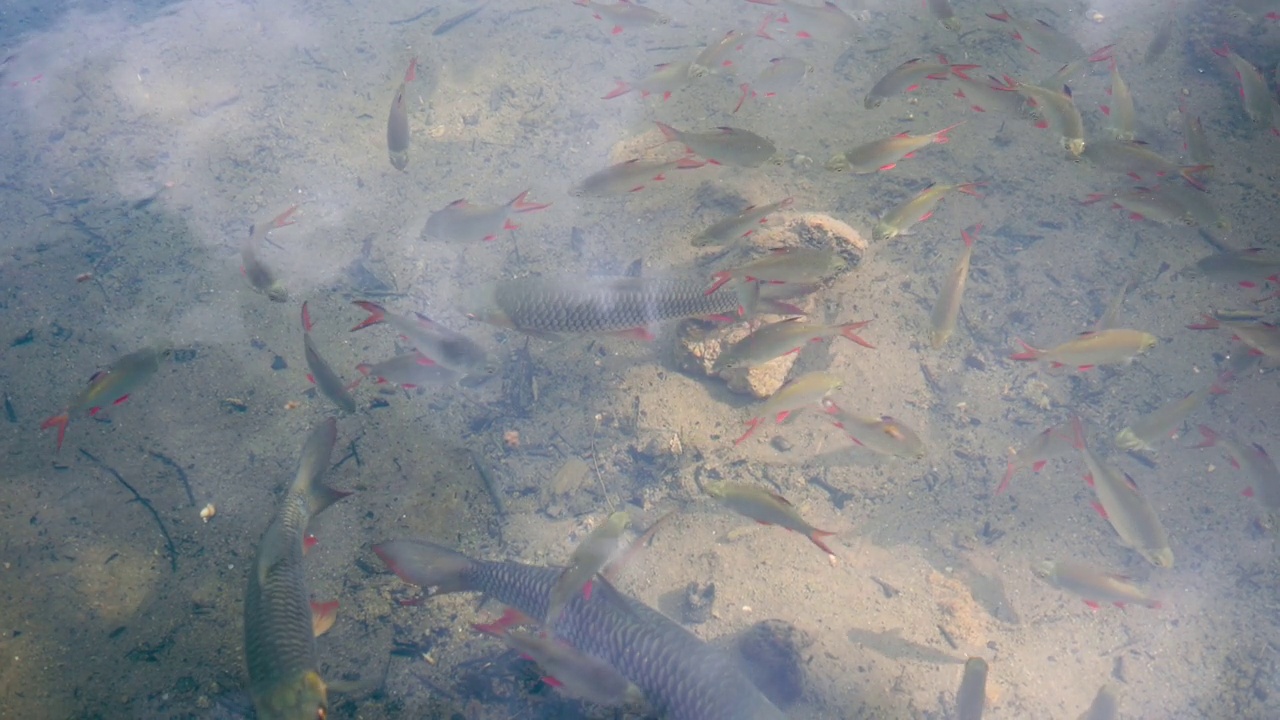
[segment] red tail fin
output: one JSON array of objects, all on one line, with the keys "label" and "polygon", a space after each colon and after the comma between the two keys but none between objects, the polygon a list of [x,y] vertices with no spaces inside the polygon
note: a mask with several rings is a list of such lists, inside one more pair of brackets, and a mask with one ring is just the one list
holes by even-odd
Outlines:
[{"label": "red tail fin", "polygon": [[378,304],[370,301],[353,301],[353,304],[359,307],[370,314],[367,318],[351,329],[352,332],[374,325],[385,322],[386,318],[386,313],[385,308]]},{"label": "red tail fin", "polygon": [[44,421],[41,426],[42,429],[48,429],[54,427],[58,427],[57,442],[57,451],[61,448],[69,422],[69,414],[65,411],[64,413],[54,416]]}]

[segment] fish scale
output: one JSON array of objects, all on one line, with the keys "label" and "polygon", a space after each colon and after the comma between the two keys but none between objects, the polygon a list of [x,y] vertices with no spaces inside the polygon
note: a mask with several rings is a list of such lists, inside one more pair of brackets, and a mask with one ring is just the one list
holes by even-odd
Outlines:
[{"label": "fish scale", "polygon": [[703,316],[736,314],[740,303],[740,296],[732,287],[706,295],[708,284],[702,280],[666,278],[604,278],[572,281],[532,276],[498,283],[489,289],[494,312],[488,321],[530,333],[606,333],[646,327],[667,320]]},{"label": "fish scale", "polygon": [[[641,602],[623,594],[602,578],[596,578],[589,600],[575,593],[552,628],[556,636],[584,653],[606,661],[641,690],[660,715],[671,720],[782,720],[783,714],[751,682],[727,655],[703,642],[687,630]],[[374,549],[401,577],[413,583],[420,579],[432,594],[476,590],[531,617],[546,617],[549,598],[562,570],[514,563],[474,560],[435,544],[401,539]]]}]

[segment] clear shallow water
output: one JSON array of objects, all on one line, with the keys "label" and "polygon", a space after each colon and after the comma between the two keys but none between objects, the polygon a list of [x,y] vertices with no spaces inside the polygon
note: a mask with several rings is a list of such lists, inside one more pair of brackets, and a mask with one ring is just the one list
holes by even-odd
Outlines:
[{"label": "clear shallow water", "polygon": [[[307,396],[297,304],[309,300],[318,344],[348,381],[358,363],[392,356],[392,332],[345,332],[364,316],[348,300],[388,287],[406,294],[386,301],[459,328],[514,366],[526,351],[524,337],[467,321],[459,307],[470,286],[523,272],[620,273],[637,256],[650,274],[694,267],[690,236],[736,208],[794,195],[797,212],[829,213],[869,236],[877,215],[929,182],[984,181],[983,198],[952,197],[911,236],[871,245],[861,267],[818,294],[816,320],[870,319],[871,352],[840,341],[806,351],[798,366],[843,375],[842,404],[903,419],[923,434],[931,452],[922,462],[811,462],[847,442],[812,412],[734,448],[750,404],[713,381],[676,372],[669,326],[650,344],[606,338],[528,344],[538,399],[520,403],[517,381],[407,395],[357,388],[361,411],[340,421],[339,458],[354,439],[359,455],[330,473],[331,485],[360,491],[319,517],[307,563],[312,597],[342,602],[336,627],[319,641],[322,675],[358,686],[334,699],[333,716],[551,717],[583,712],[475,662],[500,655],[500,645],[471,633],[471,597],[397,607],[404,586],[381,571],[369,545],[397,536],[428,536],[478,555],[554,565],[612,501],[685,509],[621,580],[621,587],[676,617],[688,581],[717,583],[716,617],[693,629],[706,639],[725,638],[760,618],[785,619],[812,636],[805,696],[789,717],[927,717],[958,683],[959,667],[917,649],[991,660],[991,717],[1077,717],[1104,681],[1119,684],[1125,713],[1139,718],[1274,715],[1274,548],[1243,478],[1215,451],[1191,450],[1199,422],[1276,452],[1274,375],[1253,373],[1192,415],[1183,435],[1149,454],[1155,469],[1113,452],[1149,496],[1169,533],[1177,565],[1157,572],[1125,547],[1094,513],[1074,455],[1014,478],[1011,494],[993,497],[1008,447],[1078,411],[1094,426],[1098,444],[1145,411],[1201,386],[1230,347],[1225,334],[1185,330],[1203,311],[1251,305],[1252,293],[1176,273],[1216,247],[1271,246],[1276,138],[1244,117],[1232,72],[1209,50],[1225,43],[1271,76],[1278,30],[1203,4],[1181,3],[1171,48],[1152,65],[1141,61],[1165,4],[1098,5],[1100,24],[1072,6],[1054,14],[1030,3],[1009,9],[1051,21],[1090,49],[1112,42],[1138,108],[1139,136],[1170,158],[1180,156],[1179,97],[1202,119],[1217,158],[1208,192],[1233,228],[1212,243],[1195,229],[1140,222],[1080,199],[1131,181],[1062,159],[1051,133],[1020,117],[968,112],[948,81],[866,111],[862,95],[892,66],[935,49],[996,74],[1045,78],[1059,63],[1032,56],[982,15],[996,8],[959,3],[960,41],[913,5],[869,6],[855,41],[800,41],[778,25],[734,54],[733,72],[749,78],[780,54],[801,57],[815,68],[789,93],[734,109],[740,77],[709,76],[671,97],[601,99],[618,79],[642,78],[655,63],[684,61],[731,28],[752,33],[769,8],[724,0],[715,4],[651,3],[675,22],[616,34],[570,3],[490,6],[442,36],[430,33],[462,3],[398,25],[426,7],[210,3],[80,6],[6,15],[4,234],[1,380],[15,421],[0,423],[4,445],[3,544],[3,715],[159,717],[248,713],[239,624],[246,570],[309,427],[333,408]],[[660,141],[653,119],[691,130],[729,124],[770,137],[783,161],[758,167],[682,170],[624,199],[575,199],[568,190],[585,176]],[[1091,326],[1130,278],[1121,324],[1154,332],[1162,343],[1130,366],[1066,375],[1006,360],[1019,338],[1049,346]],[[821,528],[837,531],[834,569],[803,539],[769,527],[723,542],[743,522],[702,499],[693,478],[710,471],[773,484]],[[60,455],[38,425],[64,405],[94,370],[152,341],[188,349],[103,422],[75,418]],[[1161,611],[1089,609],[1030,575],[1030,563],[1051,556],[1131,574],[1166,601]],[[551,208],[517,217],[521,228],[489,243],[444,243],[421,237],[428,214],[459,198],[502,204],[525,189]],[[821,168],[832,154],[889,133],[934,131],[963,119],[950,141],[877,176],[832,175]],[[982,221],[959,332],[939,353],[927,346],[928,310],[960,249],[959,230]],[[277,305],[249,289],[238,269],[244,232],[299,202],[298,224],[274,232],[262,256],[279,271],[294,301]],[[403,174],[386,161],[385,116],[412,56],[422,63],[410,91],[411,162]],[[1072,85],[1090,137],[1102,132],[1107,72],[1100,64]],[[508,502],[502,542],[468,450],[491,465]],[[107,464],[149,501],[172,537],[175,571],[153,516],[80,448]],[[575,456],[592,470],[575,492],[556,493],[555,476]],[[391,652],[399,642],[429,647],[435,666]],[[195,507],[173,468],[147,453],[168,456],[189,476]],[[678,456],[651,452],[679,437]],[[218,515],[204,524],[198,510],[211,501]],[[903,592],[887,599],[873,576]]]}]

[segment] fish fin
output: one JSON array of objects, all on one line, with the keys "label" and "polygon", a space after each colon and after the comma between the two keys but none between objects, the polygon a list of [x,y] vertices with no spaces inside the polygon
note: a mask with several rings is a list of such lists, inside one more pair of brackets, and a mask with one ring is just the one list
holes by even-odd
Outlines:
[{"label": "fish fin", "polygon": [[756,418],[752,418],[746,422],[747,428],[743,435],[738,438],[734,441],[734,445],[739,445],[749,437],[756,429],[761,421],[761,418],[757,417]]},{"label": "fish fin", "polygon": [[499,618],[491,623],[473,624],[473,629],[485,634],[502,637],[510,627],[525,624],[530,624],[534,622],[531,618],[514,608],[508,607]]},{"label": "fish fin", "polygon": [[1024,351],[1011,355],[1010,359],[1021,361],[1030,361],[1037,360],[1043,355],[1044,351],[1031,346],[1019,338],[1018,341],[1024,349]]},{"label": "fish fin", "polygon": [[1096,613],[1098,611],[1100,606],[1097,602],[1090,600],[1084,600],[1083,603]]},{"label": "fish fin", "polygon": [[386,312],[384,307],[377,303],[369,301],[356,300],[353,304],[368,312],[369,316],[350,330],[353,332],[374,325],[382,323],[386,321]]},{"label": "fish fin", "polygon": [[[513,199],[509,204],[513,211],[519,213],[530,212],[544,209],[550,207],[551,203],[536,203],[527,201],[527,197],[531,190],[525,190]],[[506,229],[515,229],[513,228],[503,228]]]},{"label": "fish fin", "polygon": [[631,85],[621,80],[616,80],[616,87],[602,98],[606,100],[616,98],[629,93],[633,90]]},{"label": "fish fin", "polygon": [[1092,502],[1091,506],[1095,511],[1101,518],[1109,520],[1108,514],[1105,509],[1100,503],[1096,502]]},{"label": "fish fin", "polygon": [[128,393],[119,397],[112,401],[111,406],[118,406],[122,404],[128,400],[130,396]]},{"label": "fish fin", "polygon": [[310,332],[313,324],[312,320],[310,316],[308,303],[304,300],[301,310],[301,320],[304,332]]},{"label": "fish fin", "polygon": [[836,555],[820,538],[831,536],[835,534],[834,532],[815,529],[808,536],[811,542],[829,555]]},{"label": "fish fin", "polygon": [[1200,330],[1216,329],[1220,327],[1220,324],[1217,319],[1210,315],[1202,315],[1203,321],[1185,326],[1189,329]]},{"label": "fish fin", "polygon": [[1254,490],[1251,486],[1245,488],[1241,493],[1241,495],[1247,498],[1252,498],[1256,495]]},{"label": "fish fin", "polygon": [[42,429],[47,429],[55,427],[58,428],[57,437],[57,451],[61,448],[69,422],[69,412],[64,412],[60,414],[49,418],[44,421],[41,426]]},{"label": "fish fin", "polygon": [[304,554],[319,544],[318,538],[313,534],[306,534],[303,539],[303,548]]},{"label": "fish fin", "polygon": [[323,603],[312,601],[310,605],[313,634],[314,637],[320,637],[329,631],[336,622],[336,617],[339,606],[339,602],[335,600]]},{"label": "fish fin", "polygon": [[1082,419],[1078,415],[1074,415],[1071,420],[1072,426],[1072,435],[1073,447],[1078,450],[1084,450],[1086,447],[1085,431]]},{"label": "fish fin", "polygon": [[711,276],[713,281],[712,285],[705,291],[704,295],[711,295],[732,279],[732,274],[728,271],[720,271],[715,273]]},{"label": "fish fin", "polygon": [[869,324],[871,320],[848,323],[840,327],[841,335],[857,344],[869,349],[875,349],[875,346],[859,336],[855,331]]},{"label": "fish fin", "polygon": [[610,333],[613,336],[622,339],[632,340],[651,341],[655,338],[654,334],[646,327],[637,327]]}]

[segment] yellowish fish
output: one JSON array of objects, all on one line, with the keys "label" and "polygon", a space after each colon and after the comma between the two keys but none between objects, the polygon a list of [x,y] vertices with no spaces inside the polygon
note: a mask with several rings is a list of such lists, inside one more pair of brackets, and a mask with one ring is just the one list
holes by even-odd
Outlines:
[{"label": "yellowish fish", "polygon": [[852,440],[859,445],[878,454],[897,457],[910,458],[924,457],[926,450],[925,445],[916,432],[898,420],[890,416],[866,417],[844,410],[829,398],[824,398],[821,402],[824,411],[832,416],[834,425],[842,430]]},{"label": "yellowish fish", "polygon": [[1111,63],[1110,84],[1106,91],[1110,101],[1100,106],[1101,111],[1109,118],[1111,134],[1118,140],[1129,142],[1134,140],[1136,127],[1136,112],[1131,92],[1119,72],[1117,60],[1113,56]]},{"label": "yellowish fish", "polygon": [[264,294],[273,302],[285,302],[289,299],[287,290],[274,271],[260,259],[258,254],[262,243],[271,230],[293,224],[296,220],[290,219],[299,206],[295,204],[265,224],[255,223],[251,228],[241,247],[242,269],[251,286],[256,290]]},{"label": "yellowish fish", "polygon": [[1039,473],[1049,460],[1068,454],[1073,448],[1071,421],[1069,421],[1044,429],[1025,441],[1019,449],[1010,449],[1005,473],[995,492],[997,496],[1007,490],[1014,475],[1023,468],[1031,468],[1033,472]]},{"label": "yellowish fish", "polygon": [[409,150],[411,139],[405,96],[407,84],[414,81],[417,60],[415,56],[410,62],[402,82],[399,86],[393,100],[388,118],[387,129],[387,144],[390,162],[398,170],[404,171],[409,161]]},{"label": "yellowish fish", "polygon": [[925,79],[941,81],[953,76],[966,77],[965,73],[980,66],[972,64],[953,64],[940,57],[937,63],[928,62],[920,58],[913,58],[896,67],[875,83],[864,99],[864,107],[869,110],[878,107],[888,98],[903,93],[913,92],[921,87]]},{"label": "yellowish fish", "polygon": [[886,138],[870,142],[833,156],[826,165],[827,170],[839,172],[851,172],[855,174],[867,174],[894,169],[901,159],[914,157],[917,151],[932,144],[945,144],[951,141],[947,133],[964,122],[954,124],[936,132],[922,135],[911,135],[905,132]]},{"label": "yellowish fish", "polygon": [[724,481],[718,481],[705,486],[705,492],[730,509],[762,524],[779,526],[801,534],[830,556],[835,554],[821,539],[835,533],[817,529],[804,520],[792,504],[782,496],[762,487]]},{"label": "yellowish fish", "polygon": [[1056,588],[1082,597],[1087,605],[1096,610],[1100,603],[1111,603],[1122,608],[1129,603],[1155,609],[1161,607],[1161,602],[1153,598],[1132,582],[1128,576],[1101,571],[1084,565],[1067,561],[1043,561],[1032,565],[1033,574]]},{"label": "yellowish fish", "polygon": [[1088,471],[1086,482],[1093,488],[1097,501],[1093,506],[1096,512],[1111,524],[1124,545],[1138,553],[1155,567],[1168,568],[1173,566],[1174,556],[1169,546],[1167,534],[1153,508],[1139,490],[1133,479],[1096,455],[1085,443],[1083,426],[1079,418],[1074,418],[1073,423],[1075,448],[1083,454]]},{"label": "yellowish fish", "polygon": [[618,555],[620,538],[632,521],[627,512],[615,512],[589,534],[571,554],[568,565],[557,580],[551,592],[545,626],[553,629],[565,606],[575,593],[583,592],[586,599],[590,600],[590,583],[595,576]]},{"label": "yellowish fish", "polygon": [[1227,393],[1226,383],[1230,380],[1230,372],[1215,379],[1212,383],[1181,398],[1170,402],[1143,416],[1117,433],[1115,443],[1117,447],[1127,450],[1153,450],[1156,443],[1170,436],[1178,430],[1188,416],[1211,396]]},{"label": "yellowish fish", "polygon": [[[931,314],[930,345],[936,350],[941,349],[952,335],[956,327],[970,267],[974,238],[967,230],[961,230],[965,248],[953,269],[946,278]],[[981,223],[973,229],[975,235],[981,228]]]},{"label": "yellowish fish", "polygon": [[1253,122],[1260,127],[1275,129],[1277,121],[1277,105],[1266,80],[1256,67],[1224,45],[1224,48],[1215,48],[1213,52],[1229,61],[1240,84],[1240,93],[1246,113]]},{"label": "yellowish fish", "polygon": [[772,417],[776,423],[781,424],[794,412],[808,406],[817,404],[831,392],[843,386],[843,379],[822,371],[813,371],[800,376],[787,383],[765,402],[756,415],[747,421],[747,429],[742,436],[735,440],[735,445],[741,444],[752,434],[763,420]]},{"label": "yellowish fish", "polygon": [[84,414],[95,415],[105,408],[123,403],[159,370],[161,362],[173,355],[170,348],[149,347],[126,355],[113,362],[108,368],[93,375],[88,384],[68,405],[61,413],[42,421],[42,429],[57,428],[57,449],[60,450],[71,419]]},{"label": "yellowish fish", "polygon": [[978,183],[968,182],[956,184],[933,184],[916,195],[887,212],[873,228],[873,238],[878,241],[883,241],[905,234],[915,225],[932,217],[941,201],[951,192],[959,192],[976,197],[981,197],[976,190]]},{"label": "yellowish fish", "polygon": [[1130,363],[1134,358],[1152,348],[1158,343],[1158,338],[1146,332],[1121,328],[1110,328],[1105,330],[1084,332],[1074,339],[1046,350],[1038,349],[1020,341],[1025,351],[1012,355],[1011,359],[1022,361],[1047,361],[1054,367],[1072,367],[1082,371],[1103,365],[1121,365]]}]

